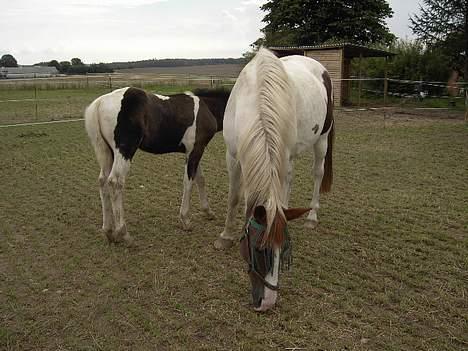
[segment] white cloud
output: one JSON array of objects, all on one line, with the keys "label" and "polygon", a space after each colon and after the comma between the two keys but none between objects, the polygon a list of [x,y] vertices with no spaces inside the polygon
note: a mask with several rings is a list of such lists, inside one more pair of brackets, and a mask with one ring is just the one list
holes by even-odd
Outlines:
[{"label": "white cloud", "polygon": [[224,16],[231,20],[231,21],[236,22],[238,21],[238,18],[234,15],[228,10],[225,10],[222,12]]},{"label": "white cloud", "polygon": [[166,0],[99,0],[73,0],[69,2],[61,0],[16,0],[1,8],[0,14],[0,32],[2,36],[0,56],[6,53],[12,53],[20,64],[28,64],[55,59],[61,61],[79,57],[86,63],[171,57],[238,57],[249,48],[250,44],[260,36],[260,31],[262,14],[256,1],[230,0],[202,0],[198,1]]},{"label": "white cloud", "polygon": [[243,2],[242,0],[242,5],[247,5],[245,6],[252,5],[259,6],[264,5],[262,4],[266,2],[265,0],[244,0]]}]

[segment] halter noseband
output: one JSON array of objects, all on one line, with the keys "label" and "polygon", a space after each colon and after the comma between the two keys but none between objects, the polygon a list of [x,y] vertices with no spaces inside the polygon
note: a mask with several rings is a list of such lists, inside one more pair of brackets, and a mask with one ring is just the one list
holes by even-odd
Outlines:
[{"label": "halter noseband", "polygon": [[[279,291],[279,284],[273,285],[267,281],[265,279],[258,271],[256,267],[255,262],[254,251],[256,247],[256,243],[259,239],[259,234],[265,231],[265,226],[259,223],[253,218],[251,218],[245,227],[244,235],[241,237],[240,241],[247,239],[247,243],[249,255],[248,265],[249,267],[248,273],[252,273],[256,275],[267,288],[274,291]],[[286,227],[285,232],[285,236],[286,240],[283,244],[282,250],[280,256],[280,262],[282,262],[286,259],[288,266],[290,265],[292,256],[291,255],[291,244],[289,238],[288,232]],[[254,227],[257,236],[254,245],[251,244],[251,235],[249,235],[249,228]]]}]

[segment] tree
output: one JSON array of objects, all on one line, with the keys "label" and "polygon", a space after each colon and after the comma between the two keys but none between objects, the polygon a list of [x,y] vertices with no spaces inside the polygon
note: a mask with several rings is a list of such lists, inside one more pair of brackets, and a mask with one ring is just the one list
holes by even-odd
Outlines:
[{"label": "tree", "polygon": [[262,21],[267,25],[261,30],[264,34],[264,38],[260,38],[254,44],[257,48],[260,43],[267,46],[306,45],[314,45],[337,41],[347,41],[359,44],[368,44],[381,42],[388,43],[392,42],[395,38],[389,31],[385,23],[386,19],[391,17],[393,12],[386,0],[269,0],[260,8],[267,13]]},{"label": "tree", "polygon": [[415,15],[409,19],[411,23],[410,27],[419,39],[423,41],[428,46],[432,48],[438,48],[445,52],[449,57],[452,68],[461,72],[464,66],[465,80],[467,79],[468,69],[468,61],[467,57],[468,49],[468,1],[464,0],[423,0],[423,5],[420,6],[420,15]]},{"label": "tree", "polygon": [[[361,62],[361,70],[366,77],[384,77],[386,69],[389,77],[400,80],[425,81],[447,81],[451,72],[451,67],[447,56],[441,49],[428,47],[418,40],[397,40],[388,47],[380,46],[379,48],[390,51],[396,54],[392,59],[388,65],[380,58],[369,58]],[[407,84],[391,83],[389,88],[395,92],[406,93],[411,94],[415,92],[415,86],[411,84]],[[429,85],[424,87],[432,95],[440,95],[445,93],[445,89],[437,85]],[[383,88],[380,81],[371,81],[366,84],[377,90]],[[353,61],[351,75],[357,75],[359,70],[358,63]]]},{"label": "tree", "polygon": [[80,58],[72,58],[71,61],[71,65],[74,66],[78,66],[83,65],[83,63]]},{"label": "tree", "polygon": [[64,74],[68,73],[69,70],[71,66],[71,63],[68,61],[61,61],[60,64],[60,73],[66,73]]},{"label": "tree", "polygon": [[60,64],[57,60],[52,60],[46,64],[48,65],[46,66],[53,67],[54,67],[60,72],[61,69]]},{"label": "tree", "polygon": [[0,67],[18,67],[17,61],[13,56],[9,54],[4,54],[0,59]]}]

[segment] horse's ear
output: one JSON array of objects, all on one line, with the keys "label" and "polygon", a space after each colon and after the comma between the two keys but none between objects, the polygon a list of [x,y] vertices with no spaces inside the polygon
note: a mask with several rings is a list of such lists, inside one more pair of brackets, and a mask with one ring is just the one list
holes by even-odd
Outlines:
[{"label": "horse's ear", "polygon": [[283,211],[287,220],[288,221],[296,219],[300,217],[311,210],[313,209],[311,208],[292,208],[288,209],[283,209]]},{"label": "horse's ear", "polygon": [[257,222],[261,224],[265,224],[266,222],[266,210],[264,206],[257,206],[254,210],[254,217]]}]

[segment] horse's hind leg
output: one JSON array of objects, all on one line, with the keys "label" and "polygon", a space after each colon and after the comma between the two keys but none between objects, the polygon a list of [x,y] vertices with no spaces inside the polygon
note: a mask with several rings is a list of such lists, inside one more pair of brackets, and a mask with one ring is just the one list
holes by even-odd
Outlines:
[{"label": "horse's hind leg", "polygon": [[240,198],[241,192],[241,168],[239,162],[233,158],[227,150],[226,155],[227,166],[229,177],[229,183],[228,206],[224,230],[217,239],[214,244],[215,248],[220,249],[226,249],[232,247],[234,243],[238,238],[237,229],[235,223],[235,219]]},{"label": "horse's hind leg", "polygon": [[111,190],[112,207],[115,223],[115,230],[113,238],[113,242],[118,242],[125,241],[127,245],[131,245],[133,242],[133,238],[128,234],[124,217],[123,200],[123,194],[126,177],[130,169],[131,160],[124,158],[122,154],[117,150],[114,154],[114,160],[111,172],[108,179]]},{"label": "horse's hind leg", "polygon": [[309,214],[306,220],[305,226],[309,228],[314,228],[318,225],[317,213],[319,206],[320,189],[322,181],[324,174],[324,166],[325,158],[328,146],[328,134],[322,135],[314,146],[314,155],[315,157],[313,169],[314,181],[314,187],[313,196],[310,205],[312,209]]},{"label": "horse's hind leg", "polygon": [[199,191],[199,195],[201,206],[207,217],[211,219],[214,218],[214,214],[210,209],[205,189],[205,181],[201,167],[200,162],[205,146],[200,143],[196,143],[194,148],[188,155],[184,173],[184,186],[182,200],[180,210],[180,217],[184,230],[191,230],[190,209],[190,202],[193,185],[193,181],[195,181]]},{"label": "horse's hind leg", "polygon": [[288,165],[288,171],[285,186],[284,184],[285,193],[284,198],[285,196],[285,204],[288,208],[289,207],[289,203],[291,192],[292,186],[292,182],[294,175],[294,161],[290,158]]},{"label": "horse's hind leg", "polygon": [[104,146],[96,150],[97,158],[101,168],[100,174],[98,179],[100,188],[100,195],[102,207],[103,219],[103,224],[102,229],[110,243],[113,241],[113,232],[115,228],[112,206],[111,196],[108,178],[112,168],[113,161],[112,150],[106,145],[102,145]]},{"label": "horse's hind leg", "polygon": [[205,214],[205,215],[208,219],[212,219],[216,218],[214,213],[210,208],[207,195],[205,188],[205,180],[202,169],[200,164],[199,163],[195,177],[196,184],[198,189],[200,202],[202,210]]}]

